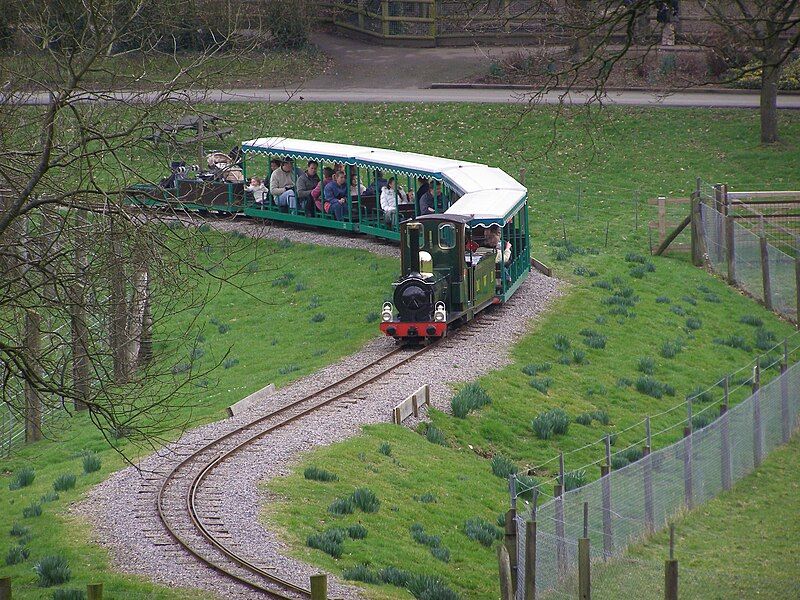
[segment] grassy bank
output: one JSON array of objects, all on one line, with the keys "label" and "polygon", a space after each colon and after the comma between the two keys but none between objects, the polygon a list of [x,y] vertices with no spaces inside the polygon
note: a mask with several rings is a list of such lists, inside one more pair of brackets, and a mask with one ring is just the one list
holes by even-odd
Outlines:
[{"label": "grassy bank", "polygon": [[[209,376],[195,380],[190,397],[192,406],[182,410],[176,418],[194,424],[225,418],[225,407],[272,382],[280,386],[305,375],[353,351],[375,335],[377,312],[396,270],[394,261],[360,251],[261,241],[245,252],[236,253],[233,269],[242,269],[242,275],[234,280],[247,291],[223,285],[199,314],[184,314],[169,325],[182,332],[191,325],[183,320],[196,319],[193,340],[171,340],[165,349],[177,365],[188,364],[194,351],[193,368],[201,370],[222,362]],[[14,598],[49,598],[53,592],[39,588],[32,566],[44,556],[59,554],[66,558],[72,571],[71,581],[62,587],[84,587],[87,582],[103,581],[109,598],[184,598],[191,592],[157,587],[140,578],[118,575],[111,567],[105,550],[91,543],[92,527],[67,509],[110,473],[125,466],[121,457],[111,450],[85,414],[57,422],[51,433],[57,438],[18,449],[9,460],[3,458],[0,497],[0,574],[14,577]],[[27,465],[36,469],[32,485],[15,490],[8,489],[14,478]],[[16,565],[5,564],[6,554],[21,544],[29,550],[29,557]],[[53,496],[55,480],[64,475],[76,475],[74,486]],[[98,457],[101,468],[87,474],[82,471],[86,453]],[[121,439],[122,449],[133,459],[150,451],[146,448],[135,448]],[[23,516],[36,504],[41,508],[41,516]],[[25,528],[22,537],[10,534],[14,525]],[[167,437],[176,437],[181,433],[175,430]]]}]

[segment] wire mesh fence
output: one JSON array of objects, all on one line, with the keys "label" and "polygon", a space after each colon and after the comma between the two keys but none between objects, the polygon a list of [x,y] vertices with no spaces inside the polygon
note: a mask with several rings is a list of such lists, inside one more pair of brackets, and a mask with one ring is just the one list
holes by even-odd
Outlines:
[{"label": "wire mesh fence", "polygon": [[[540,597],[574,597],[575,580],[578,569],[577,540],[584,536],[584,502],[589,506],[585,532],[591,543],[591,561],[597,565],[597,597],[617,598],[634,596],[643,598],[663,594],[663,573],[663,562],[657,574],[648,563],[632,561],[624,556],[629,545],[660,529],[682,512],[707,502],[758,467],[769,452],[788,440],[796,427],[800,410],[800,363],[796,363],[732,408],[722,410],[722,414],[708,425],[693,431],[689,428],[682,440],[651,453],[582,487],[564,492],[535,509],[535,514],[517,514],[517,565],[525,565],[525,537],[526,521],[537,521],[535,576],[536,590]],[[517,599],[524,600],[525,571],[518,568]],[[697,595],[703,590],[704,575],[697,572]],[[681,597],[708,597],[687,595]]]}]

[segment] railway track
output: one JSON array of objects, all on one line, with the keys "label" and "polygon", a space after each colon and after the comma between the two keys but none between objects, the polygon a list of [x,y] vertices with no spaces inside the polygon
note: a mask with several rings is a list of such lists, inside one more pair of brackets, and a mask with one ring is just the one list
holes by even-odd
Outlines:
[{"label": "railway track", "polygon": [[158,517],[172,539],[198,561],[234,582],[271,598],[291,600],[310,597],[310,591],[273,574],[269,565],[260,564],[239,554],[224,542],[223,526],[213,512],[203,508],[202,499],[209,494],[203,488],[203,484],[215,469],[235,454],[273,432],[321,408],[329,405],[378,380],[399,367],[408,363],[433,346],[427,346],[420,349],[396,348],[357,370],[318,390],[286,404],[214,440],[182,459],[166,476],[158,491],[156,500]]}]

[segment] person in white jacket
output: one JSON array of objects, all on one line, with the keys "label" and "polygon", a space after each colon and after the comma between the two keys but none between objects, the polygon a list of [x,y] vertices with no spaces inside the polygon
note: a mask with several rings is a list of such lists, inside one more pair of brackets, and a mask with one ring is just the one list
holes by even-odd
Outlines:
[{"label": "person in white jacket", "polygon": [[397,189],[395,178],[391,177],[387,182],[387,185],[381,189],[380,202],[381,208],[384,213],[384,220],[387,225],[394,226],[396,222],[397,208],[398,204],[408,203],[406,192],[401,188]]},{"label": "person in white jacket", "polygon": [[512,248],[510,242],[506,241],[504,247],[501,244],[501,234],[499,226],[496,224],[492,224],[486,232],[483,246],[496,249],[496,263],[499,264],[501,263],[506,264],[510,261]]},{"label": "person in white jacket", "polygon": [[257,205],[261,207],[267,203],[268,189],[259,177],[252,177],[250,181],[250,185],[245,188],[249,192],[253,193],[254,199]]}]

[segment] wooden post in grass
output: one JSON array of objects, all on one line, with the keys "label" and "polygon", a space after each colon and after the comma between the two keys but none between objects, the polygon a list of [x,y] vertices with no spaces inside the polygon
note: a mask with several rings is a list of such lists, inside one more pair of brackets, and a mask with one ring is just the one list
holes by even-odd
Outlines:
[{"label": "wooden post in grass", "polygon": [[[525,579],[524,600],[535,600],[536,596],[536,559],[537,523],[534,517],[533,521],[526,522],[526,534],[525,539],[526,543],[525,562]],[[534,498],[534,504],[537,499]]]},{"label": "wooden post in grass", "polygon": [[674,557],[674,524],[670,524],[670,535],[669,558],[665,563],[665,600],[678,600],[678,561]]},{"label": "wooden post in grass", "polygon": [[725,209],[725,232],[727,272],[728,282],[731,285],[736,285],[735,242],[735,235],[734,218],[731,212],[731,208],[730,201],[728,197],[728,187],[726,183],[723,186],[723,197]]},{"label": "wooden post in grass", "polygon": [[327,574],[318,574],[310,576],[310,586],[311,600],[327,600]]},{"label": "wooden post in grass", "polygon": [[760,257],[762,276],[762,281],[764,305],[767,309],[772,310],[771,284],[769,260],[768,245],[765,233],[764,216],[760,218],[759,232],[760,250]]},{"label": "wooden post in grass", "polygon": [[796,298],[796,325],[799,330],[800,328],[800,255],[795,255],[795,276]]},{"label": "wooden post in grass", "polygon": [[103,596],[103,586],[102,582],[97,584],[87,584],[87,600],[102,600]]},{"label": "wooden post in grass", "polygon": [[715,224],[715,232],[716,242],[714,250],[716,263],[718,264],[723,260],[723,249],[722,245],[723,241],[724,226],[723,217],[724,206],[723,201],[723,188],[722,184],[716,184],[714,187],[715,200],[714,198],[714,208],[716,212],[714,220]]},{"label": "wooden post in grass", "polygon": [[11,600],[12,596],[11,581],[11,577],[0,577],[0,600]]},{"label": "wooden post in grass", "polygon": [[781,412],[782,443],[786,444],[789,440],[791,435],[791,429],[789,405],[788,375],[787,375],[789,355],[787,340],[784,338],[783,349],[783,358],[780,367]]},{"label": "wooden post in grass", "polygon": [[559,456],[559,476],[558,483],[554,487],[555,517],[556,549],[557,572],[560,578],[566,574],[567,568],[566,554],[565,533],[563,494],[565,490],[564,484],[565,480],[564,458],[562,452]]},{"label": "wooden post in grass", "polygon": [[517,585],[517,541],[516,508],[510,508],[505,515],[505,533],[504,542],[508,554],[512,580],[512,587],[515,592]]},{"label": "wooden post in grass", "polygon": [[497,552],[499,572],[501,600],[513,600],[513,589],[511,577],[511,570],[510,566],[509,555],[504,545],[499,545],[497,548]]},{"label": "wooden post in grass", "polygon": [[590,564],[590,540],[588,536],[588,503],[584,501],[583,510],[583,537],[578,540],[579,600],[590,600],[591,594],[590,587],[591,587]]},{"label": "wooden post in grass", "polygon": [[753,405],[753,440],[754,466],[757,468],[761,464],[763,456],[763,440],[761,418],[760,378],[760,366],[756,363],[753,373],[753,385],[752,389],[753,393],[752,399]]},{"label": "wooden post in grass", "polygon": [[700,206],[700,195],[696,190],[691,197],[691,246],[692,264],[696,266],[702,266],[703,263],[701,245],[702,230]]},{"label": "wooden post in grass", "polygon": [[685,505],[690,511],[693,506],[693,485],[692,443],[692,397],[687,400],[687,425],[684,429],[683,448],[684,478]]},{"label": "wooden post in grass", "polygon": [[650,418],[648,414],[645,419],[646,437],[646,444],[643,453],[644,505],[645,515],[645,521],[650,532],[655,530],[654,510],[653,487],[652,479],[651,434]]},{"label": "wooden post in grass", "polygon": [[608,559],[612,556],[613,552],[612,512],[611,491],[611,466],[610,435],[606,433],[605,442],[605,452],[606,464],[601,466],[602,510],[603,534],[603,547],[604,559]]},{"label": "wooden post in grass", "polygon": [[728,412],[729,404],[729,376],[726,375],[723,381],[723,402],[720,408],[720,439],[721,461],[721,479],[722,489],[726,491],[731,488],[731,473],[732,469],[730,444],[729,437],[729,416]]}]

